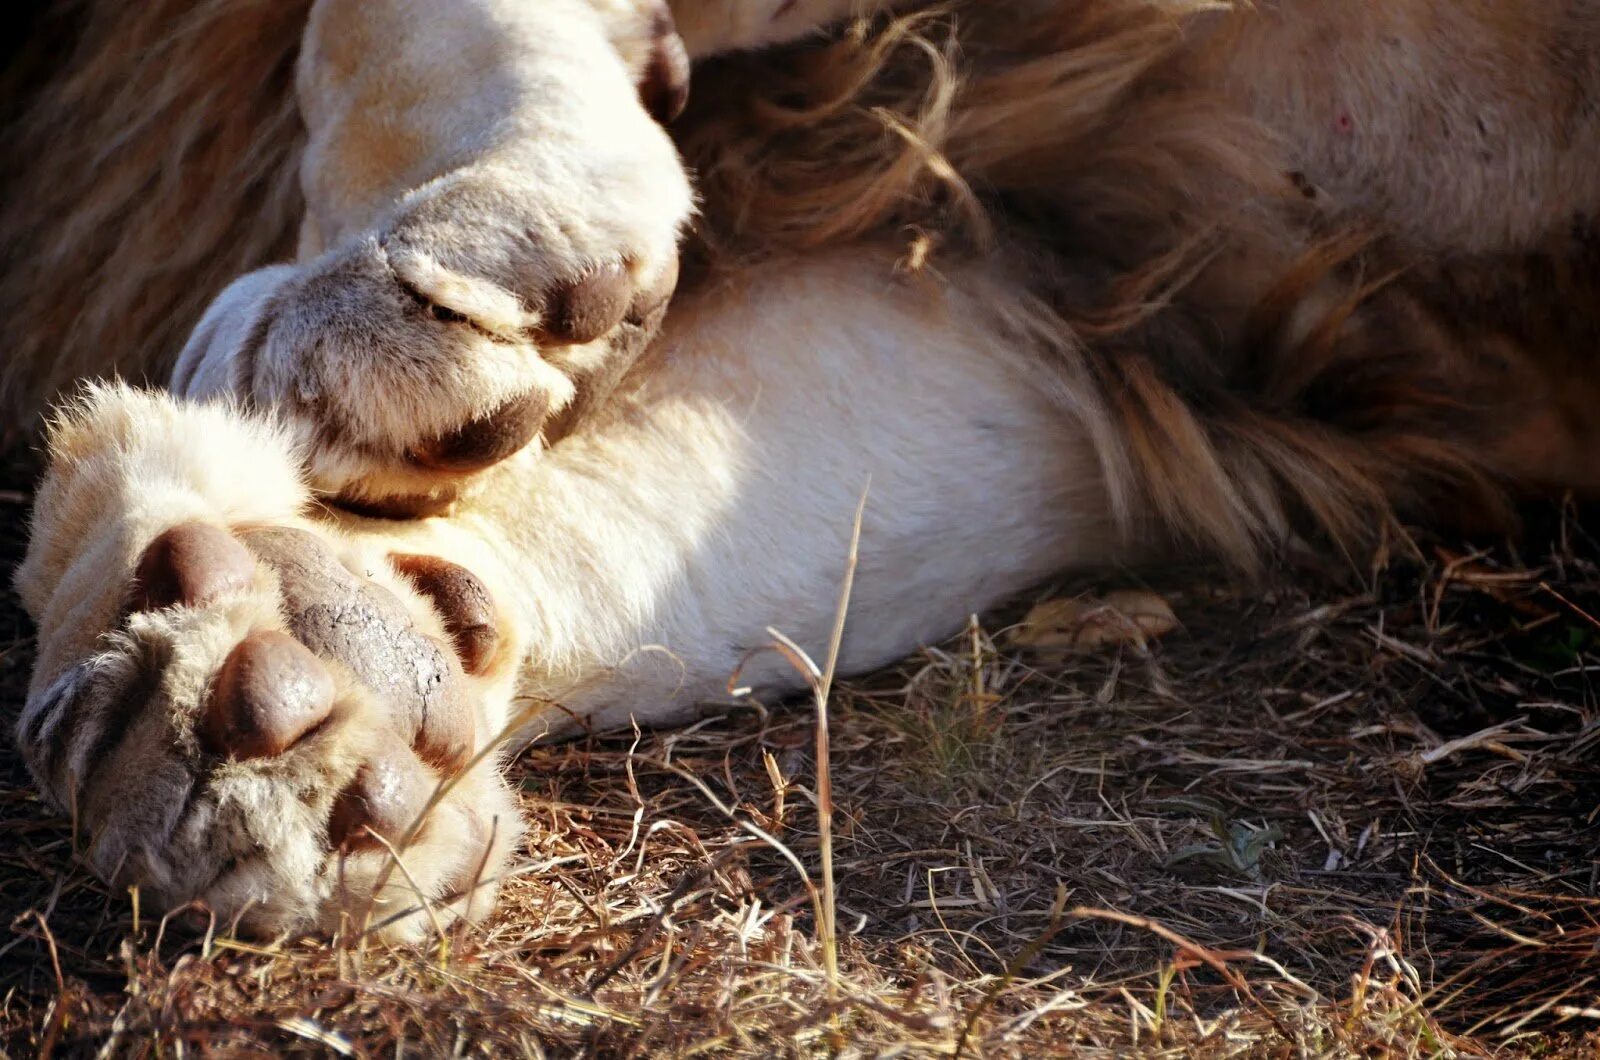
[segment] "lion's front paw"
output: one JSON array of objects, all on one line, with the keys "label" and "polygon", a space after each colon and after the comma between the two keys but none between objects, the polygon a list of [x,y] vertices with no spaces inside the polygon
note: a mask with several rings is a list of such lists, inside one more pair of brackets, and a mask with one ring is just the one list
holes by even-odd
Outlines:
[{"label": "lion's front paw", "polygon": [[45,793],[73,815],[80,844],[94,870],[109,881],[138,886],[165,908],[198,900],[224,920],[258,933],[373,925],[401,937],[491,907],[495,880],[520,829],[517,810],[491,755],[478,753],[493,733],[479,732],[480,677],[495,657],[495,622],[487,594],[469,573],[438,560],[401,562],[422,571],[414,583],[439,603],[429,608],[389,569],[355,573],[347,546],[302,528],[251,526],[229,528],[193,520],[166,529],[144,548],[124,595],[124,617],[94,653],[68,666],[30,697],[18,727],[19,741]]},{"label": "lion's front paw", "polygon": [[607,174],[541,179],[522,171],[490,168],[456,173],[412,193],[384,226],[303,265],[275,267],[243,277],[218,297],[178,360],[173,389],[192,397],[229,395],[270,410],[297,430],[314,486],[354,502],[383,502],[407,515],[440,509],[470,477],[542,439],[548,444],[609,390],[653,337],[677,280],[677,237],[692,204],[686,181],[668,145],[624,177]]},{"label": "lion's front paw", "polygon": [[[371,514],[423,515],[445,507],[478,472],[566,431],[607,394],[653,336],[677,280],[679,234],[694,210],[690,179],[660,122],[684,104],[689,64],[664,0],[518,5],[412,5],[329,1],[311,18],[297,84],[309,136],[300,174],[306,205],[298,262],[242,276],[215,300],[179,357],[171,388],[190,397],[226,396],[271,411],[294,431],[314,485]],[[345,62],[346,37],[418,41],[388,63]]]}]

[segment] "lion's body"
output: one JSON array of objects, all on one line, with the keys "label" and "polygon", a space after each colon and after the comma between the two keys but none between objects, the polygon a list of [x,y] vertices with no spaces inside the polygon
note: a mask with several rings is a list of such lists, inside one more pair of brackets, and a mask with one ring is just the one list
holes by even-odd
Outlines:
[{"label": "lion's body", "polygon": [[[1455,494],[1430,478],[1593,486],[1587,423],[1592,314],[1571,319],[1595,288],[1589,221],[1598,208],[1597,15],[1580,5],[1414,2],[1361,7],[1303,0],[1233,15],[1141,0],[1100,0],[1083,4],[1023,3],[1002,16],[981,6],[876,37],[874,45],[738,57],[713,68],[682,140],[703,178],[709,238],[737,260],[863,238],[911,250],[906,225],[935,242],[940,256],[970,255],[976,227],[1030,225],[1068,291],[1047,290],[1058,334],[1085,336],[1102,375],[1140,375],[1111,385],[1138,405],[1167,399],[1214,418],[1191,431],[1226,449],[1228,434],[1266,431],[1315,449],[1344,492]],[[305,141],[290,86],[308,3],[173,0],[159,5],[88,4],[75,18],[71,59],[26,95],[6,142],[11,164],[0,228],[20,265],[0,280],[7,355],[0,384],[7,415],[23,424],[74,380],[109,373],[160,382],[206,303],[236,274],[291,253],[303,204],[295,179]],[[1207,527],[1201,539],[1238,557],[1257,546],[1261,512],[1233,511],[1221,485],[1161,503],[1162,517]],[[1378,338],[1347,338],[1337,353],[1304,355],[1291,346],[1356,285],[1401,274],[1377,299]],[[1121,429],[1149,432],[1147,459],[1117,473],[1133,481],[1206,462],[1160,449],[1191,444],[1129,407]],[[1098,335],[1155,296],[1179,305],[1153,322],[1163,340],[1206,347],[1169,353],[1143,336]],[[1350,229],[1370,238],[1357,263],[1315,257],[1326,240]],[[1249,409],[1247,424],[1188,400],[1196,389],[1224,391]],[[684,0],[680,20],[709,40],[717,5]],[[1273,311],[1295,320],[1286,339],[1249,315],[1274,291]],[[1192,280],[1174,252],[1218,253],[1215,265]],[[1379,430],[1349,430],[1344,422],[1390,400]],[[898,144],[863,103],[897,114],[909,139]],[[1470,427],[1446,422],[1434,399],[1471,407]],[[1378,363],[1327,381],[1344,368],[1305,360],[1368,360]],[[828,98],[872,73],[859,97]],[[1320,385],[1312,415],[1296,403]],[[1268,361],[1242,376],[1235,361]]]},{"label": "lion's body", "polygon": [[[678,721],[740,674],[756,687],[793,687],[794,672],[759,650],[772,623],[814,652],[827,643],[857,498],[869,491],[843,669],[879,665],[1059,568],[1151,559],[1194,545],[1246,567],[1297,528],[1357,544],[1395,511],[1492,521],[1517,490],[1600,487],[1594,408],[1600,280],[1590,221],[1600,210],[1600,13],[1572,3],[1287,0],[1234,11],[1197,0],[970,0],[879,15],[873,29],[761,51],[852,5],[675,0],[683,40],[701,62],[692,107],[673,130],[703,199],[673,308],[644,358],[689,202],[684,174],[638,107],[674,69],[648,0],[482,0],[461,4],[173,0],[133,6],[97,0],[82,8],[71,59],[27,88],[9,143],[1,229],[20,261],[0,282],[6,348],[0,394],[19,425],[72,380],[120,371],[195,399],[223,396],[271,409],[288,432],[264,432],[251,416],[113,389],[95,390],[58,428],[21,583],[44,647],[20,736],[43,786],[61,803],[99,806],[97,866],[147,881],[162,898],[257,904],[264,926],[330,921],[329,829],[280,822],[326,819],[388,725],[356,647],[340,647],[326,723],[258,773],[198,737],[245,647],[265,658],[328,603],[267,559],[216,592],[249,597],[225,609],[186,564],[250,564],[229,537],[274,522],[306,530],[355,576],[401,598],[427,637],[456,637],[477,745],[487,747],[519,699],[558,703],[536,716],[545,728]],[[515,831],[478,820],[505,799],[490,766],[439,766],[422,734],[400,774],[465,771],[450,801],[464,839],[423,829],[410,868],[433,898],[462,888],[461,852],[499,858]],[[350,505],[415,494],[449,517],[392,523],[305,510],[305,479]],[[479,589],[406,589],[384,553],[473,570]],[[108,706],[149,693],[132,748],[102,756]],[[252,836],[254,861],[190,866],[211,828]],[[558,445],[506,445],[508,407]],[[175,590],[125,621],[163,563]],[[385,871],[363,862],[356,887],[384,893]],[[246,276],[200,314],[236,274],[294,254],[299,261]],[[228,483],[242,473],[264,485],[246,497]],[[602,261],[611,287],[583,295]]]}]

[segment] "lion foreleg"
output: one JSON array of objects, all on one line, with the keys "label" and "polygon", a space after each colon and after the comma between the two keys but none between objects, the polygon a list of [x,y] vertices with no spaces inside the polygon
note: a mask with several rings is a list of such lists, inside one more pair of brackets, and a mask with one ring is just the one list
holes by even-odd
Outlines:
[{"label": "lion foreleg", "polygon": [[449,522],[497,559],[496,593],[522,632],[524,701],[556,703],[540,724],[563,729],[576,717],[599,728],[680,721],[701,701],[726,701],[730,679],[759,688],[794,689],[803,679],[770,646],[772,626],[820,660],[827,650],[858,502],[866,496],[858,570],[841,657],[844,672],[868,670],[960,628],[967,618],[1064,566],[1107,563],[1118,555],[1106,494],[1085,428],[1051,400],[981,296],[933,282],[897,283],[879,256],[858,252],[768,266],[677,306],[649,372],[601,418],[537,460],[507,467]]}]

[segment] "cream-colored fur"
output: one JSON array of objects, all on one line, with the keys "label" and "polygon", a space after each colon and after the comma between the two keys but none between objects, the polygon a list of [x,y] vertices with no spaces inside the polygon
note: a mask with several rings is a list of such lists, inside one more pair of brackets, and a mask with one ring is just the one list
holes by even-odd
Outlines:
[{"label": "cream-colored fur", "polygon": [[[405,458],[412,446],[534,394],[556,415],[576,396],[574,378],[605,357],[604,341],[550,350],[535,337],[550,309],[545,294],[553,285],[615,263],[642,289],[676,273],[676,240],[693,207],[688,182],[665,133],[639,106],[625,52],[645,52],[651,22],[636,16],[644,3],[593,5],[584,0],[483,0],[447,5],[390,0],[323,0],[314,6],[298,68],[297,89],[309,136],[300,170],[306,206],[297,262],[245,276],[220,295],[181,355],[174,375],[178,391],[196,396],[230,394],[275,411],[295,429],[318,487],[365,496],[454,490],[460,476],[433,474]],[[442,307],[461,319],[437,320],[418,305]]]},{"label": "cream-colored fur", "polygon": [[[617,351],[609,337],[557,348],[541,340],[551,287],[610,261],[644,293],[675,275],[678,237],[695,209],[685,168],[635,96],[662,61],[659,9],[644,0],[481,0],[444,6],[401,0],[320,0],[312,13],[297,83],[309,137],[300,174],[306,205],[297,261],[243,276],[214,302],[178,361],[170,397],[109,385],[88,391],[57,421],[19,586],[40,627],[40,655],[18,735],[43,790],[77,818],[95,871],[144,886],[167,904],[196,899],[259,930],[333,928],[374,899],[387,931],[414,935],[435,918],[485,911],[520,829],[491,747],[496,738],[679,721],[728,695],[729,678],[774,693],[797,687],[794,669],[764,648],[772,626],[817,656],[825,650],[858,501],[866,495],[857,579],[840,663],[847,673],[882,665],[1056,570],[1160,555],[1178,534],[1156,531],[1116,479],[1120,441],[1086,373],[1041,370],[1037,299],[1022,282],[1029,250],[1004,242],[920,273],[877,244],[796,251],[704,282],[677,297],[647,359],[548,449],[533,445],[472,476],[416,468],[412,448],[534,393],[557,415]],[[251,631],[288,629],[280,586],[269,569],[218,601],[123,614],[134,569],[158,534],[194,520],[232,532],[268,524],[315,533],[352,573],[395,594],[427,634],[447,639],[440,615],[390,564],[390,553],[437,555],[478,574],[503,621],[501,655],[469,682],[481,760],[453,778],[416,763],[429,781],[452,785],[391,872],[383,855],[332,850],[326,823],[335,797],[394,726],[382,703],[341,670],[333,718],[278,758],[216,761],[195,740],[195,725],[226,653]],[[1363,218],[1422,248],[1509,252],[1594,202],[1581,165],[1599,152],[1591,122],[1564,138],[1545,126],[1503,161],[1431,166],[1396,146],[1435,132],[1444,159],[1480,117],[1492,128],[1515,121],[1525,100],[1428,89],[1383,34],[1420,47],[1449,12],[1428,2],[1333,19],[1333,3],[1263,5],[1260,17],[1200,12],[1166,72],[1143,91],[1216,92],[1269,131],[1263,138],[1327,204],[1325,219]],[[840,0],[679,0],[673,7],[687,50],[698,56],[794,39],[863,6]],[[313,504],[316,493],[357,500],[416,493],[453,501],[447,517],[372,521]],[[1289,523],[1267,464],[1244,456],[1238,501],[1266,512],[1259,533],[1282,534]],[[1473,4],[1462,28],[1495,57],[1497,5]],[[1260,262],[1221,257],[1252,278]],[[994,145],[1027,131],[989,129]],[[1051,347],[1070,366],[1071,338]]]},{"label": "cream-colored fur", "polygon": [[[266,522],[310,527],[341,542],[350,570],[381,576],[389,550],[441,555],[474,571],[490,586],[515,635],[513,685],[492,675],[478,687],[478,733],[502,733],[514,700],[542,705],[517,728],[522,736],[685,720],[697,704],[722,700],[741,660],[771,642],[770,624],[819,657],[825,650],[858,498],[867,493],[858,577],[841,665],[852,672],[882,664],[1066,564],[1100,562],[1112,557],[1112,529],[1079,432],[1037,393],[989,308],[959,290],[891,280],[884,260],[844,253],[770,266],[679,307],[665,336],[661,367],[561,447],[500,466],[488,487],[448,518],[408,522],[305,519],[294,449],[249,416],[112,386],[91,392],[51,438],[56,459],[36,516],[33,551],[19,578],[45,644],[21,729],[35,748],[100,704],[136,712],[150,735],[70,781],[106,792],[106,804],[78,804],[97,872],[143,883],[165,902],[197,896],[229,916],[250,903],[246,923],[259,929],[335,925],[338,911],[360,907],[362,877],[320,846],[329,803],[362,758],[365,735],[358,696],[349,719],[277,760],[210,773],[187,733],[212,673],[229,647],[253,628],[280,628],[271,585],[202,610],[138,614],[107,641],[135,559],[160,530],[194,518],[228,527]],[[494,815],[508,841],[517,827],[490,761],[459,784],[441,810]],[[449,836],[470,834],[445,819],[404,855],[413,876],[436,881],[455,869]],[[745,666],[741,681],[770,692],[794,688],[798,675],[773,654]],[[163,811],[182,805],[191,783],[204,783],[217,812],[189,817],[188,835],[169,836]],[[120,681],[88,700],[67,695],[87,656],[95,672],[115,664]],[[130,703],[126,690],[139,672],[159,673],[163,695]],[[261,853],[207,882],[243,842]],[[39,778],[61,805],[72,805],[72,788],[48,773]],[[70,520],[90,502],[123,518]],[[33,730],[32,713],[79,711]],[[391,877],[392,902],[410,899],[405,883]],[[749,343],[753,328],[771,329],[769,342]],[[412,591],[388,577],[390,589],[415,602]],[[424,926],[415,916],[394,930]]]}]

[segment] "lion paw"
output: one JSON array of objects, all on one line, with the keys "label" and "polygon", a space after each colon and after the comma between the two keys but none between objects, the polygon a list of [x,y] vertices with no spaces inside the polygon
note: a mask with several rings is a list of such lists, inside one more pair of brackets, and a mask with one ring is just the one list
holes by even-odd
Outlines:
[{"label": "lion paw", "polygon": [[305,529],[285,526],[224,527],[190,520],[164,530],[143,549],[124,593],[123,618],[92,654],[68,666],[30,697],[18,726],[19,742],[45,792],[70,812],[90,866],[107,881],[136,886],[166,909],[194,902],[254,933],[370,926],[402,938],[491,908],[497,876],[520,829],[516,806],[484,744],[496,734],[480,732],[477,677],[495,658],[497,631],[488,592],[468,571],[434,558],[400,557],[411,581],[355,573],[341,556],[339,542]]},{"label": "lion paw", "polygon": [[[457,177],[415,195],[388,226],[305,265],[275,267],[242,277],[222,293],[195,330],[174,373],[173,390],[191,397],[232,396],[273,412],[296,429],[315,486],[355,502],[390,502],[400,515],[434,513],[454,498],[466,478],[515,454],[541,437],[549,444],[593,402],[599,401],[653,337],[677,280],[676,232],[689,211],[687,188],[671,154],[664,179],[685,189],[680,201],[630,212],[597,199],[588,205],[606,216],[604,224],[580,224],[586,201],[516,203],[515,178]],[[541,232],[542,218],[561,216],[560,228]]]},{"label": "lion paw", "polygon": [[[373,514],[436,514],[477,474],[542,440],[552,442],[606,395],[653,337],[678,278],[678,239],[694,208],[689,178],[671,141],[654,117],[673,114],[686,90],[687,60],[662,3],[613,4],[616,25],[546,25],[503,74],[517,87],[504,113],[470,90],[452,106],[448,71],[427,63],[424,102],[399,111],[353,112],[351,99],[388,99],[389,82],[344,84],[341,64],[312,62],[303,77],[311,136],[302,173],[307,202],[299,262],[248,273],[222,292],[198,324],[176,365],[171,389],[188,397],[226,396],[269,411],[295,430],[314,486]],[[372,129],[392,127],[399,160],[369,157]],[[468,33],[477,23],[460,13],[440,23],[438,33]],[[571,38],[569,50],[543,40],[557,30]],[[344,17],[368,17],[363,5],[348,5]]]}]

